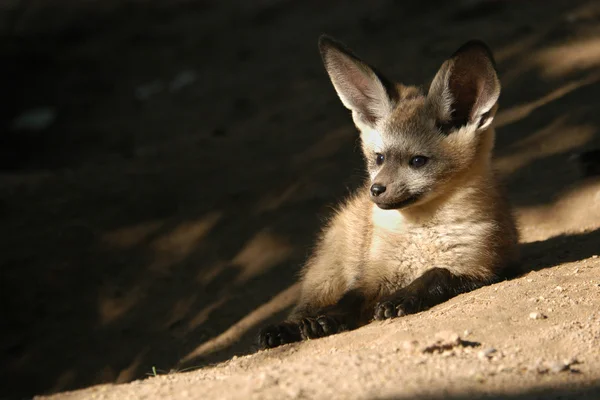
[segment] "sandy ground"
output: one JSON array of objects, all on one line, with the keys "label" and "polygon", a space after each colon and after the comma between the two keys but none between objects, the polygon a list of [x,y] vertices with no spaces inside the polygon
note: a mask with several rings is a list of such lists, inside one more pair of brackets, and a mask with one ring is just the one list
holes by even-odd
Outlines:
[{"label": "sandy ground", "polygon": [[53,398],[75,399],[176,398],[254,398],[258,399],[315,398],[395,399],[400,398],[495,398],[494,394],[507,398],[600,399],[600,388],[597,383],[600,378],[600,280],[598,276],[600,258],[596,257],[574,263],[565,263],[552,269],[529,273],[523,278],[489,287],[464,295],[424,313],[388,323],[375,323],[353,332],[240,357],[198,371],[161,376],[120,386],[104,385],[70,394],[60,394]]},{"label": "sandy ground", "polygon": [[[469,1],[371,2],[271,1],[243,2],[189,1],[128,1],[80,2],[10,1],[0,6],[0,86],[9,103],[0,109],[0,300],[3,306],[0,334],[0,398],[19,399],[49,393],[55,399],[196,398],[466,398],[600,398],[600,179],[582,175],[576,154],[600,146],[600,8],[596,1]],[[255,341],[259,326],[282,319],[297,295],[295,276],[330,208],[361,182],[363,175],[355,130],[329,83],[316,50],[316,38],[324,31],[339,38],[397,80],[411,84],[428,82],[446,57],[468,38],[484,38],[495,51],[503,87],[499,114],[496,165],[504,175],[521,229],[524,276],[466,294],[419,314],[319,340],[256,352]],[[56,117],[48,127],[36,131],[14,122],[25,110],[49,106]]]}]

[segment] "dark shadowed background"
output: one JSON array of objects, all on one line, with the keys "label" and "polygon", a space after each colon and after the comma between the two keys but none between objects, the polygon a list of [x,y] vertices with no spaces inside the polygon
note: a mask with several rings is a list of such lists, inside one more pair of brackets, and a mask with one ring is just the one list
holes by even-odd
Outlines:
[{"label": "dark shadowed background", "polygon": [[[0,327],[1,396],[15,397],[78,388],[102,382],[125,382],[151,373],[202,366],[254,350],[255,331],[263,324],[282,318],[296,296],[295,277],[320,227],[336,203],[360,183],[363,175],[357,134],[323,70],[316,43],[321,32],[334,35],[393,78],[405,83],[426,86],[445,58],[467,39],[482,38],[493,48],[504,88],[498,117],[497,166],[505,176],[513,203],[520,208],[541,207],[581,175],[572,155],[599,146],[600,8],[593,0],[334,1],[98,0],[12,0],[0,2],[0,300],[3,309]],[[554,245],[531,246],[529,256],[541,259]],[[591,249],[599,242],[597,231],[577,241]]]}]

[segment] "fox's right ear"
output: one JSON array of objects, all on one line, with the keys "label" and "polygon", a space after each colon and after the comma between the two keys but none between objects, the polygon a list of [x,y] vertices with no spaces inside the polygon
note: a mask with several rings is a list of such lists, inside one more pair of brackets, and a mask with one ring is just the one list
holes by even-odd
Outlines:
[{"label": "fox's right ear", "polygon": [[484,42],[474,40],[466,43],[457,50],[442,66],[433,80],[428,95],[428,99],[436,111],[439,125],[442,131],[448,133],[468,124],[476,124],[477,129],[486,129],[491,123],[497,108],[497,101],[500,94],[501,86],[496,72],[494,59],[491,51]]},{"label": "fox's right ear", "polygon": [[319,39],[319,47],[324,64],[335,89],[343,104],[353,112],[354,118],[358,117],[360,121],[372,127],[382,118],[391,112],[398,94],[393,85],[373,68],[361,60],[342,44],[329,36],[323,35]]}]

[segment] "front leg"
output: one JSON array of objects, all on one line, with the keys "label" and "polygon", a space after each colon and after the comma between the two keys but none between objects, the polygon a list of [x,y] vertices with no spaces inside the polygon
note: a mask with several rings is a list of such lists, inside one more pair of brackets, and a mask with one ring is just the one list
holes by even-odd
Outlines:
[{"label": "front leg", "polygon": [[454,275],[447,268],[434,268],[427,271],[408,285],[390,296],[381,300],[375,307],[374,318],[380,320],[402,316],[422,311],[448,300],[453,297],[461,293],[464,293],[497,281],[495,278],[485,279]]},{"label": "front leg", "polygon": [[359,291],[351,290],[344,295],[338,302],[333,305],[315,310],[300,308],[290,316],[289,320],[279,324],[269,326],[263,329],[259,333],[258,341],[261,348],[270,348],[302,340],[318,338],[357,328],[363,322],[365,298]]}]

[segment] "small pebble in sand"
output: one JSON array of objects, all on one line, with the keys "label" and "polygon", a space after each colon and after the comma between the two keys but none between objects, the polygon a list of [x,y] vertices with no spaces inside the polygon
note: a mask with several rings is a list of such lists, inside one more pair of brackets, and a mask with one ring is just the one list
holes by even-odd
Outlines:
[{"label": "small pebble in sand", "polygon": [[541,313],[537,312],[533,312],[529,314],[529,318],[535,320],[546,319],[547,317],[547,316]]},{"label": "small pebble in sand", "polygon": [[554,362],[549,365],[549,371],[553,373],[557,373],[568,370],[569,369],[569,365],[563,362]]},{"label": "small pebble in sand", "polygon": [[575,357],[571,357],[562,361],[569,366],[576,365],[582,363]]},{"label": "small pebble in sand", "polygon": [[498,351],[494,348],[489,347],[478,352],[478,358],[481,360],[488,360]]},{"label": "small pebble in sand", "polygon": [[464,343],[458,334],[450,331],[444,331],[438,332],[435,336],[437,340],[429,345],[424,347],[422,350],[423,353],[443,353],[444,351],[451,350],[455,347],[463,345]]}]

